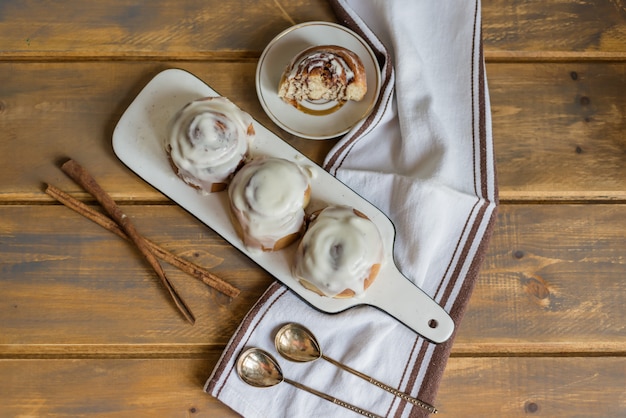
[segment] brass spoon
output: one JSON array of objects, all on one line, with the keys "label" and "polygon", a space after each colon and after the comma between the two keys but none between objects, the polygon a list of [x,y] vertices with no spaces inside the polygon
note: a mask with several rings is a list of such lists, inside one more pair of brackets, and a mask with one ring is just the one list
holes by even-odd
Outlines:
[{"label": "brass spoon", "polygon": [[382,417],[321,392],[292,380],[285,378],[279,365],[275,359],[267,352],[258,348],[249,348],[240,354],[237,361],[236,366],[237,373],[243,381],[252,386],[262,388],[274,386],[284,381],[285,382],[322,398],[335,404],[346,408],[370,418],[382,418]]},{"label": "brass spoon", "polygon": [[371,377],[337,361],[323,354],[320,346],[317,340],[310,330],[299,324],[293,323],[288,323],[281,328],[277,333],[274,340],[277,351],[284,357],[289,360],[297,362],[307,362],[314,361],[321,358],[333,364],[338,367],[355,375],[391,393],[412,404],[422,408],[434,414],[438,412],[434,406],[410,396]]}]

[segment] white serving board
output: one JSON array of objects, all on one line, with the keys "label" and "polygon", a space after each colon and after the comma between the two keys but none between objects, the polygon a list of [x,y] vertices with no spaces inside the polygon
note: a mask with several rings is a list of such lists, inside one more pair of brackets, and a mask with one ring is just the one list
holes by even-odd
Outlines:
[{"label": "white serving board", "polygon": [[395,231],[392,223],[382,212],[345,185],[270,131],[255,121],[256,138],[251,150],[252,156],[265,155],[289,159],[305,166],[314,173],[311,183],[311,209],[328,204],[336,204],[352,206],[367,215],[378,227],[383,239],[385,259],[378,277],[371,286],[360,298],[338,299],[320,296],[304,288],[292,275],[291,268],[295,245],[276,252],[261,252],[247,249],[234,231],[228,213],[227,192],[204,194],[187,185],[174,174],[164,150],[164,141],[168,133],[169,122],[176,112],[193,99],[220,95],[195,76],[183,70],[170,69],[157,74],[138,95],[121,117],[113,133],[113,148],[118,158],[140,177],[192,214],[313,306],[325,312],[336,313],[358,305],[370,305],[385,311],[424,337],[434,342],[443,342],[450,337],[454,329],[454,323],[447,313],[427,295],[402,275],[393,262],[393,246]]}]

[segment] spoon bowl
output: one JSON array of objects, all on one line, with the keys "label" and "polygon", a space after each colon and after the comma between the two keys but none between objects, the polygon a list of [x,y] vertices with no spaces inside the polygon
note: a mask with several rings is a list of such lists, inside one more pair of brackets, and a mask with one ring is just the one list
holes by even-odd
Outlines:
[{"label": "spoon bowl", "polygon": [[282,327],[277,333],[274,340],[275,346],[280,355],[289,360],[296,362],[307,362],[314,361],[323,357],[320,345],[311,331],[299,324],[293,323],[289,323]]},{"label": "spoon bowl", "polygon": [[378,415],[311,388],[295,381],[285,378],[278,362],[267,352],[259,348],[249,348],[241,353],[236,362],[236,369],[237,373],[244,382],[254,387],[263,388],[271,387],[283,382],[287,383],[299,389],[301,389],[335,404],[351,410],[364,416],[371,418],[383,418]]},{"label": "spoon bowl", "polygon": [[274,386],[284,381],[284,377],[281,368],[275,359],[268,353],[262,350],[254,348],[250,348],[242,353],[239,357],[236,364],[236,369],[238,374],[243,381],[252,386],[259,387],[269,387]]},{"label": "spoon bowl", "polygon": [[438,412],[435,407],[383,383],[369,376],[323,354],[319,343],[312,332],[302,325],[295,323],[288,323],[279,329],[274,340],[275,346],[280,355],[289,360],[296,362],[307,362],[314,361],[321,358],[344,370],[365,380],[402,399],[428,411],[434,414]]}]

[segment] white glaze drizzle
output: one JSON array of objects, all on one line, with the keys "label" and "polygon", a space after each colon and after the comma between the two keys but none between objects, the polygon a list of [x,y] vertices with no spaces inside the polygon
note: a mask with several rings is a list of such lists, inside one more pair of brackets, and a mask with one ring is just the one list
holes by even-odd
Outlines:
[{"label": "white glaze drizzle", "polygon": [[[348,96],[347,88],[355,81],[355,69],[362,65],[358,57],[351,51],[332,45],[307,48],[294,57],[286,69],[279,87],[278,96],[290,102],[309,100],[333,100],[342,101],[347,100]],[[320,70],[321,77],[310,77],[316,70]],[[343,53],[337,53],[332,49],[342,49]]]},{"label": "white glaze drizzle", "polygon": [[332,297],[347,289],[353,290],[358,298],[364,291],[364,281],[369,276],[372,265],[382,262],[383,254],[382,242],[378,229],[371,220],[356,215],[351,207],[333,206],[322,210],[310,224],[298,247],[294,268],[294,275],[299,278],[311,283],[327,296]]},{"label": "white glaze drizzle", "polygon": [[328,51],[321,51],[308,55],[299,55],[291,65],[291,70],[288,77],[293,78],[300,77],[309,73],[316,68],[327,67],[331,70],[330,73],[334,78],[341,78],[345,72],[345,80],[348,83],[354,79],[354,73],[350,66],[343,57]]},{"label": "white glaze drizzle", "polygon": [[305,194],[310,186],[310,181],[306,171],[297,164],[286,159],[269,157],[260,157],[254,159],[242,167],[233,178],[228,190],[231,206],[244,231],[245,243],[248,247],[254,247],[261,246],[266,249],[271,249],[278,240],[288,235],[301,231],[305,216],[304,208],[308,202],[305,198]]},{"label": "white glaze drizzle", "polygon": [[250,115],[243,111],[225,97],[209,97],[190,102],[175,115],[170,126],[170,135],[166,143],[173,163],[179,170],[179,175],[187,182],[196,185],[205,190],[210,190],[212,184],[225,182],[238,167],[243,158],[247,155],[248,149],[254,138],[254,133],[248,130],[253,121]]}]

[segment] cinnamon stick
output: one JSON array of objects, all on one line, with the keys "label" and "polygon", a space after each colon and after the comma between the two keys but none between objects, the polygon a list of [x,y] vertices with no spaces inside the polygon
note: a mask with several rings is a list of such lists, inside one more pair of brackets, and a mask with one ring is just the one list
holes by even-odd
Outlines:
[{"label": "cinnamon stick", "polygon": [[118,206],[115,202],[87,171],[75,161],[70,159],[61,166],[62,170],[78,184],[91,194],[103,207],[111,217],[122,229],[138,249],[154,270],[159,278],[161,282],[168,292],[174,303],[181,313],[191,324],[195,324],[195,319],[192,313],[171,284],[158,260],[151,251],[143,238],[136,229],[130,219]]},{"label": "cinnamon stick", "polygon": [[[191,262],[164,249],[153,242],[143,237],[147,244],[155,255],[162,260],[174,266],[200,280],[207,285],[220,292],[232,298],[239,296],[240,290],[220,278],[214,274]],[[109,217],[93,209],[79,200],[66,193],[54,186],[47,183],[45,192],[52,197],[67,207],[87,218],[120,237],[126,240],[130,240],[124,231]]]}]

